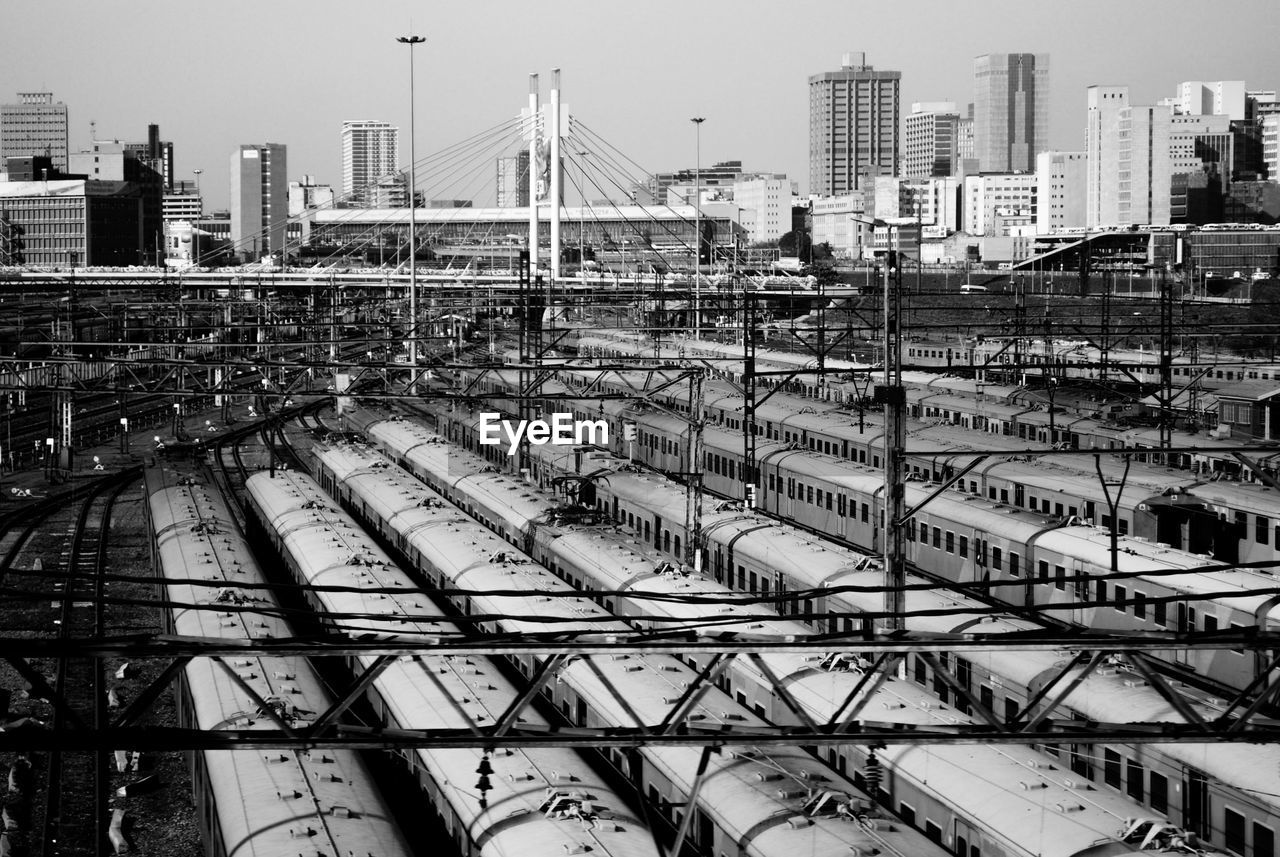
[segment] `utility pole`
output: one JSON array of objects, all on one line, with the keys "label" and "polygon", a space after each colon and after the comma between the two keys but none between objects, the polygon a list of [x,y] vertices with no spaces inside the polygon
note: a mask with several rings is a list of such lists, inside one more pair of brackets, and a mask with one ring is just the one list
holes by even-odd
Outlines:
[{"label": "utility pole", "polygon": [[702,570],[701,556],[702,526],[702,475],[704,408],[703,369],[694,369],[690,378],[688,459],[686,463],[686,528],[687,538],[684,548],[684,562],[696,573]]},{"label": "utility pole", "polygon": [[695,117],[690,120],[695,124],[695,188],[694,195],[695,217],[694,262],[693,327],[694,339],[701,338],[701,254],[702,238],[700,208],[700,134],[701,124],[705,121],[705,117]]},{"label": "utility pole", "polygon": [[414,86],[414,47],[426,41],[424,37],[412,35],[397,38],[397,42],[409,45],[410,73],[410,152],[409,177],[409,272],[410,276],[409,293],[409,315],[408,336],[411,389],[416,390],[417,384],[418,349],[418,318],[416,272],[416,219],[415,215],[416,197],[416,132]]},{"label": "utility pole", "polygon": [[[902,466],[905,437],[905,394],[901,380],[900,297],[897,281],[901,268],[901,258],[891,258],[895,264],[886,264],[884,275],[884,385],[875,389],[875,401],[884,406],[885,425],[884,440],[884,480],[886,501],[883,528],[885,583],[884,609],[887,615],[885,628],[891,631],[904,629],[905,595],[905,559],[902,533],[903,517],[905,513],[905,485],[903,479]],[[891,278],[890,267],[897,269]]]}]

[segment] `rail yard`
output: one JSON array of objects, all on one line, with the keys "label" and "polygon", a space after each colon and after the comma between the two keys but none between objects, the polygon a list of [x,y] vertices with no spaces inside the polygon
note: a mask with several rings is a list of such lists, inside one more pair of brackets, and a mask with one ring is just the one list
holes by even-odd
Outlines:
[{"label": "rail yard", "polygon": [[1223,309],[1173,295],[1029,294],[1013,278],[980,294],[846,288],[759,289],[728,282],[699,294],[701,323],[690,324],[696,282],[550,290],[528,273],[505,281],[423,287],[423,322],[409,324],[403,282],[290,277],[231,286],[81,282],[68,300],[6,310],[1,581],[0,759],[9,777],[0,838],[6,854],[640,855],[1098,857],[1157,852],[1270,856],[1279,819],[1280,509],[1271,409],[1280,366],[1257,340],[1275,336],[1267,305]]}]

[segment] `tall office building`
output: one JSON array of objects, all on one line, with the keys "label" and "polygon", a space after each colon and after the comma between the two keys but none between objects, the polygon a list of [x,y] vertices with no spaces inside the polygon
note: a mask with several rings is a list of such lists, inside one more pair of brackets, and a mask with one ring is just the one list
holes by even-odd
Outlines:
[{"label": "tall office building", "polygon": [[1086,228],[1091,229],[1119,224],[1120,164],[1119,132],[1122,113],[1129,107],[1127,86],[1095,86],[1088,87],[1088,111],[1086,145]]},{"label": "tall office building", "polygon": [[370,206],[375,205],[376,187],[380,180],[396,174],[398,167],[398,129],[385,122],[368,120],[344,121],[342,129],[342,167],[343,171],[342,190],[343,198],[353,205]]},{"label": "tall office building", "polygon": [[61,102],[54,103],[52,93],[45,92],[17,93],[18,103],[0,105],[0,165],[9,157],[49,156],[56,170],[66,171],[68,163],[68,116],[66,106]]},{"label": "tall office building", "polygon": [[500,208],[525,207],[529,206],[529,181],[528,177],[529,161],[529,152],[526,150],[509,157],[501,157],[497,159],[496,193],[496,205]]},{"label": "tall office building", "polygon": [[866,185],[868,177],[895,174],[899,155],[899,93],[901,73],[897,71],[876,71],[866,64],[864,52],[845,53],[840,71],[822,73],[809,77],[810,123],[809,159],[809,193],[823,196],[843,194]]},{"label": "tall office building", "polygon": [[1034,170],[1036,155],[1042,150],[1048,150],[1048,86],[1049,54],[1010,53],[980,55],[974,60],[975,78],[974,126],[975,154],[982,172],[1029,172]]},{"label": "tall office building", "polygon": [[909,178],[921,178],[955,175],[958,158],[958,135],[960,118],[954,102],[918,102],[911,105],[911,112],[905,119],[904,163],[902,175]]},{"label": "tall office building", "polygon": [[266,143],[261,145],[241,145],[230,157],[231,213],[230,235],[233,253],[254,261],[264,255],[283,252],[288,214],[288,187],[286,167],[286,148],[283,144]]}]

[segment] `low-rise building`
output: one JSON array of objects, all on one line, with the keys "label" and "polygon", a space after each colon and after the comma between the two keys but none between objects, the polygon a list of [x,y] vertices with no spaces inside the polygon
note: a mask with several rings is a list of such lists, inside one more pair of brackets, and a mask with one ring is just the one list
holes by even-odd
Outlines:
[{"label": "low-rise building", "polygon": [[129,182],[78,180],[25,181],[0,183],[0,217],[9,222],[8,256],[11,264],[46,267],[121,266],[144,264],[143,201],[137,186]]}]

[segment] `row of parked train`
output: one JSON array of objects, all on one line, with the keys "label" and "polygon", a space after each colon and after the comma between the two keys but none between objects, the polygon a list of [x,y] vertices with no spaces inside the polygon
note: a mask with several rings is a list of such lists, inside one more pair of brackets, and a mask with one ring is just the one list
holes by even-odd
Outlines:
[{"label": "row of parked train", "polygon": [[[982,444],[993,444],[1003,438],[1019,446],[1042,444],[1072,449],[1111,449],[1119,446],[1157,450],[1161,446],[1159,428],[1117,425],[1111,418],[1114,410],[1110,401],[1076,402],[1071,413],[1064,406],[1065,393],[1050,410],[1045,393],[1032,396],[1027,386],[996,378],[967,378],[910,369],[902,374],[910,416],[970,428],[982,433]],[[585,356],[700,360],[717,375],[738,383],[742,381],[742,347],[721,343],[682,339],[664,340],[659,348],[651,339],[621,330],[571,331],[557,341],[558,347]],[[804,398],[855,409],[869,397],[869,384],[879,383],[882,376],[878,365],[829,360],[824,365],[835,373],[819,376],[809,371],[817,365],[812,355],[760,349],[756,354],[758,370],[801,371],[797,376],[780,380],[777,375],[758,379],[758,385],[777,385]],[[1243,444],[1240,439],[1176,430],[1172,436],[1176,454],[1151,453],[1171,466],[1219,477],[1255,479],[1253,472],[1241,467],[1230,451]],[[1264,381],[1278,374],[1267,367],[1242,369],[1215,369],[1236,376],[1254,374]],[[1273,476],[1280,472],[1270,453],[1259,445],[1260,468]],[[857,413],[854,425],[877,424],[871,413]],[[829,438],[838,446],[841,441],[858,442],[846,431]],[[1189,384],[1190,376],[1174,378],[1177,389]],[[1119,384],[1129,379],[1117,370]]]},{"label": "row of parked train", "polygon": [[[1027,481],[993,465],[980,484],[961,481],[964,496],[945,496],[943,514],[914,520],[910,548],[921,567],[942,570],[954,580],[1013,581],[1014,586],[992,586],[1018,604],[1067,604],[1087,595],[1090,603],[1063,614],[1104,627],[1203,630],[1274,626],[1274,579],[1261,572],[1217,572],[1180,577],[1175,587],[1153,574],[1171,568],[1202,568],[1208,559],[1137,538],[1120,538],[1114,561],[1107,541],[1097,530],[1070,519],[1086,511],[1084,498],[1077,509],[1042,506],[1043,498],[1019,486]],[[855,530],[867,548],[878,550],[877,499],[881,474],[831,461],[819,453],[835,451],[809,438],[786,439],[809,450],[759,448],[763,469],[757,493],[775,513],[787,514],[852,544]],[[686,472],[686,424],[659,414],[606,405],[603,411],[613,423],[615,448],[671,472]],[[1228,650],[1178,657],[1179,662],[1236,689],[1245,686],[1268,668],[1266,657]],[[707,482],[731,497],[741,497],[741,434],[708,431],[704,472]],[[638,529],[648,527],[657,544],[675,545],[679,557],[679,522],[683,520],[683,495],[659,509],[646,489],[635,500],[644,514],[628,512]],[[708,405],[709,420],[740,431],[741,403],[729,396]],[[804,587],[773,571],[741,577],[756,592],[774,586]],[[1204,773],[1189,762],[1184,770],[1182,794],[1202,795]],[[1229,805],[1216,810],[1222,835],[1232,842],[1240,813]],[[500,390],[509,379],[491,371],[476,388]],[[1252,544],[1271,543],[1265,520],[1247,533]],[[1265,812],[1257,832],[1260,854],[1270,839]],[[600,418],[596,403],[578,410],[578,417]],[[623,444],[625,425],[635,426],[637,443]],[[1248,485],[1222,499],[1240,504]],[[1164,789],[1158,779],[1150,790],[1158,806]],[[1113,562],[1122,573],[1114,581],[1106,579]],[[1054,480],[1044,479],[1043,493],[1059,489]],[[1259,493],[1251,500],[1266,510],[1264,494]],[[1183,798],[1192,814],[1199,801]],[[1004,487],[988,480],[998,476],[1008,479]],[[1008,503],[1027,504],[1021,512],[1008,508]],[[993,530],[1013,537],[988,538]],[[608,385],[597,382],[597,390],[608,393]],[[1110,478],[1116,465],[1104,462]],[[679,409],[678,393],[668,405]],[[543,409],[554,409],[559,403],[548,401]],[[1099,758],[1100,768],[1115,768]],[[1208,482],[1201,491],[1220,487]],[[972,509],[986,510],[975,518]]]},{"label": "row of parked train", "polygon": [[[593,611],[638,627],[697,628],[743,640],[746,652],[752,639],[809,636],[815,629],[773,613],[707,577],[677,572],[665,552],[613,526],[556,522],[557,501],[523,482],[494,472],[484,459],[450,447],[418,425],[400,420],[356,420],[350,423],[409,472],[387,467],[387,459],[365,446],[339,444],[318,450],[316,468],[322,486],[428,573],[436,586],[480,590],[498,587],[544,593],[539,616],[564,618],[549,629],[562,633]],[[871,748],[852,744],[823,748],[818,754],[829,767],[795,786],[785,767],[768,766],[756,776],[777,786],[778,806],[758,806],[779,824],[804,825],[803,808],[827,806],[839,818],[857,818],[863,831],[878,833],[915,827],[921,852],[972,855],[1124,854],[1178,840],[1190,846],[1196,839],[1145,812],[1121,794],[1093,789],[1056,759],[1026,748],[980,746]],[[863,678],[849,658],[774,655],[738,659],[688,719],[701,728],[830,719]],[[892,680],[864,694],[855,713],[859,723],[946,726],[970,721],[970,714],[911,682]],[[765,828],[759,819],[731,818],[747,799],[709,785],[729,774],[721,768],[703,784],[690,834],[705,853],[761,853],[741,831]],[[660,723],[680,697],[679,689],[708,664],[687,655],[667,663],[673,682],[665,694],[626,681],[615,689],[644,717]],[[570,688],[561,708],[577,722],[595,725],[626,722],[624,711],[607,712],[593,696],[585,700]],[[498,535],[508,575],[486,585],[474,569],[474,551],[484,555]],[[517,600],[487,598],[463,595],[462,609],[487,617],[531,610]],[[456,524],[444,533],[424,521],[439,514],[443,497],[474,518],[472,526]],[[688,800],[689,782],[667,779],[653,792],[663,806]],[[455,538],[472,567],[431,573],[430,568],[456,564]],[[547,595],[582,591],[590,600],[547,599]],[[896,810],[902,823],[885,816],[883,806]],[[497,623],[499,631],[530,630]],[[893,843],[897,854],[910,837]],[[760,750],[744,756],[760,761]]]},{"label": "row of parked train", "polygon": [[[908,478],[932,483],[951,479],[961,470],[972,466],[954,486],[956,492],[1059,518],[1075,518],[1109,528],[1113,519],[1119,533],[1209,556],[1221,562],[1280,563],[1280,518],[1272,490],[1263,483],[1222,478],[1221,460],[1235,458],[1207,447],[1201,471],[1165,465],[1156,453],[1131,456],[1127,465],[1102,451],[1114,447],[1151,447],[1156,444],[1111,434],[1097,456],[1066,450],[1051,456],[1047,436],[1019,438],[982,430],[959,416],[985,414],[994,421],[998,408],[979,393],[963,397],[964,379],[945,379],[953,389],[945,392],[928,385],[907,386],[908,404],[916,415],[942,412],[945,400],[946,425],[928,418],[908,420]],[[884,445],[883,420],[879,413],[852,413],[831,402],[816,401],[784,391],[775,393],[756,410],[757,438],[879,468]],[[741,394],[726,382],[708,382],[704,414],[708,423],[740,434],[744,428]],[[556,372],[565,392],[589,386],[600,392],[631,393],[643,388],[643,370],[602,379],[596,373],[564,365]],[[687,386],[675,385],[653,399],[673,411],[688,412]],[[499,392],[517,382],[514,373],[490,373],[480,384]],[[620,346],[610,349],[610,356],[646,356],[646,349]],[[1273,460],[1255,455],[1256,466],[1265,473],[1275,468]],[[1025,454],[1032,450],[1046,450],[1046,454]]]}]

